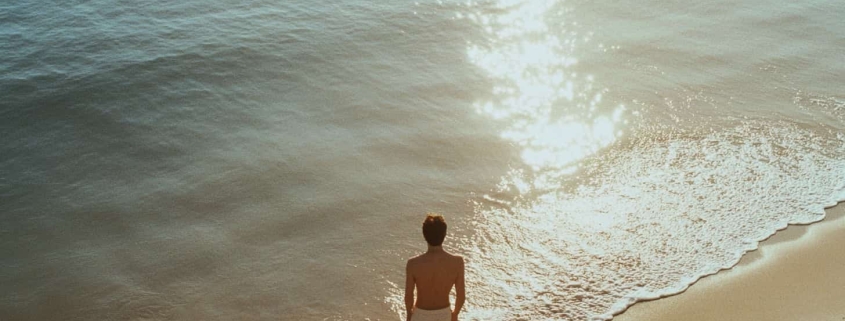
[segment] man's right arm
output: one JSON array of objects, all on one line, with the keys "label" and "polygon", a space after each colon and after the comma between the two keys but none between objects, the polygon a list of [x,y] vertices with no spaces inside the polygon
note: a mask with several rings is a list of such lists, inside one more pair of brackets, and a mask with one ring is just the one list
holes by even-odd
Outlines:
[{"label": "man's right arm", "polygon": [[411,269],[411,262],[409,259],[406,265],[406,275],[405,294],[404,298],[406,309],[407,320],[411,320],[411,316],[413,312],[414,300],[414,293],[415,283]]},{"label": "man's right arm", "polygon": [[463,257],[460,257],[459,262],[459,270],[458,275],[455,281],[456,297],[455,305],[452,314],[452,321],[456,321],[459,314],[465,301],[465,266]]}]

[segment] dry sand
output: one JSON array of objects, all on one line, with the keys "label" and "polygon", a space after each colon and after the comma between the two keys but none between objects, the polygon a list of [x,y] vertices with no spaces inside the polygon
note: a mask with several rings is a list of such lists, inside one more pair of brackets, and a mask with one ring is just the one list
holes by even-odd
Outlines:
[{"label": "dry sand", "polygon": [[718,320],[766,321],[785,320],[845,321],[845,202],[827,210],[827,218],[821,222],[804,226],[790,226],[761,243],[758,250],[746,254],[737,266],[700,280],[683,293],[675,296],[636,304],[622,314],[615,317],[613,321]]}]

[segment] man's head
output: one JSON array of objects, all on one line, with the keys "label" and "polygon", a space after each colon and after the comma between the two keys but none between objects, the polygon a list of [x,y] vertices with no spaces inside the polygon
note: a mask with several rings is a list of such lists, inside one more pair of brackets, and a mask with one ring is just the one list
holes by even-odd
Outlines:
[{"label": "man's head", "polygon": [[446,235],[447,225],[444,218],[440,214],[429,213],[426,218],[423,224],[422,228],[424,237],[427,242],[430,246],[441,246]]}]

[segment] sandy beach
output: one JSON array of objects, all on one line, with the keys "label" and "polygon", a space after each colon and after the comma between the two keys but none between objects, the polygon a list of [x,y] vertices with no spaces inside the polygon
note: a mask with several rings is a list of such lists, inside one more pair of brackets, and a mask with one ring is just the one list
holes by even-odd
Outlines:
[{"label": "sandy beach", "polygon": [[793,225],[777,233],[761,243],[759,249],[745,255],[737,266],[700,280],[685,292],[678,295],[657,300],[638,303],[613,319],[617,321],[712,320],[845,320],[845,278],[842,274],[845,261],[845,206],[840,204],[827,210],[827,218],[821,222],[809,225]]}]

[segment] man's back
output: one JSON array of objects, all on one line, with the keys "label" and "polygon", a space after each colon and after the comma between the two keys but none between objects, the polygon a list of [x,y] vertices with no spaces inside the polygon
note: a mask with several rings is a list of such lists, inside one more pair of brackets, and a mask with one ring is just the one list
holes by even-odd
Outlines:
[{"label": "man's back", "polygon": [[[443,250],[442,243],[446,236],[447,224],[442,216],[429,214],[423,224],[423,235],[428,245],[428,250],[423,254],[408,260],[406,267],[405,302],[408,319],[412,321],[457,321],[460,312],[465,300],[464,261],[462,257],[449,254]],[[454,310],[450,310],[449,294],[453,285],[457,293]],[[415,288],[417,293],[416,300],[414,293]]]},{"label": "man's back", "polygon": [[408,275],[412,278],[417,290],[417,299],[415,305],[418,308],[428,310],[435,310],[443,308],[450,307],[449,294],[453,286],[460,282],[459,286],[463,287],[464,261],[462,257],[450,254],[442,250],[425,253],[419,256],[413,258],[408,261]]}]

